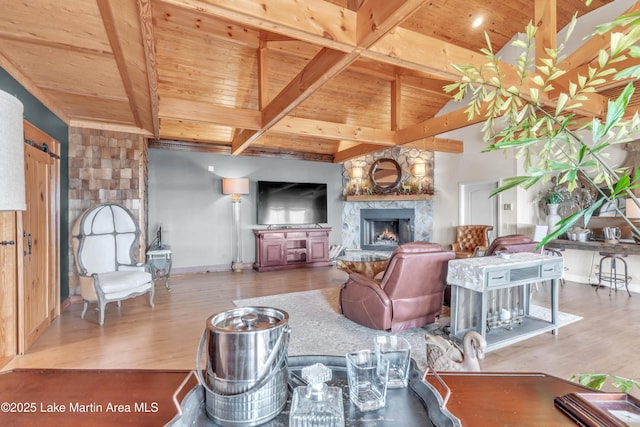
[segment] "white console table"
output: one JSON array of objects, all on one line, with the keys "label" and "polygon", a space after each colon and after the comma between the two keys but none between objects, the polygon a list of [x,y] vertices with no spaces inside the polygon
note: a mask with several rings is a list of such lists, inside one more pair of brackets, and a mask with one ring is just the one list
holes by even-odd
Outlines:
[{"label": "white console table", "polygon": [[[447,283],[452,286],[451,310],[451,328],[450,335],[453,340],[460,342],[467,331],[474,330],[480,333],[487,341],[487,351],[494,350],[549,331],[557,335],[558,327],[558,284],[563,272],[563,261],[562,257],[532,253],[513,253],[507,260],[497,256],[490,256],[451,260],[448,264]],[[541,281],[551,281],[550,292],[551,321],[532,315],[530,311],[530,285]]]}]

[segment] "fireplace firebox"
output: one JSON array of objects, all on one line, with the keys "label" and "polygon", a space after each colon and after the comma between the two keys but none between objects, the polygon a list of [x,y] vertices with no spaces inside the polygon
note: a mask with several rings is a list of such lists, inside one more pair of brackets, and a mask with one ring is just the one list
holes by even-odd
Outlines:
[{"label": "fireplace firebox", "polygon": [[414,209],[361,209],[360,214],[360,228],[361,248],[364,250],[372,250],[393,251],[397,246],[414,240]]}]

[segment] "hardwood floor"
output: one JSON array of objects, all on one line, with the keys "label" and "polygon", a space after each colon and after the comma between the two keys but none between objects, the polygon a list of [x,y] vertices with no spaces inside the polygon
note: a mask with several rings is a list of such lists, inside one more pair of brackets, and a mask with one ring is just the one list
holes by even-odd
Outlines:
[{"label": "hardwood floor", "polygon": [[[194,369],[197,346],[209,316],[234,307],[232,300],[291,292],[340,286],[347,278],[347,274],[333,267],[261,273],[246,269],[241,273],[223,272],[182,275],[171,277],[171,292],[167,291],[161,281],[156,282],[155,308],[150,309],[146,296],[124,301],[120,310],[115,303],[108,304],[103,328],[98,325],[98,312],[91,306],[84,320],[80,319],[82,304],[73,304],[58,317],[24,356],[17,357],[2,368],[79,368]],[[623,290],[608,296],[608,289],[602,289],[597,293],[588,285],[567,282],[560,290],[560,310],[585,317],[580,321],[561,328],[558,336],[544,334],[487,354],[482,364],[483,371],[544,372],[564,378],[583,372],[611,373],[630,378],[640,379],[640,368],[637,362],[640,334],[640,294],[629,297]],[[545,302],[548,297],[544,287],[533,295],[534,301]]]}]

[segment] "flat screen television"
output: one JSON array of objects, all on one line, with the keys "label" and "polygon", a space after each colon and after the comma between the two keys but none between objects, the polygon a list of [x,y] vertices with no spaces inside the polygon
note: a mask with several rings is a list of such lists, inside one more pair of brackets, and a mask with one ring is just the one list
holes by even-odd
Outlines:
[{"label": "flat screen television", "polygon": [[257,181],[257,222],[261,225],[295,225],[327,223],[327,184],[320,183]]}]

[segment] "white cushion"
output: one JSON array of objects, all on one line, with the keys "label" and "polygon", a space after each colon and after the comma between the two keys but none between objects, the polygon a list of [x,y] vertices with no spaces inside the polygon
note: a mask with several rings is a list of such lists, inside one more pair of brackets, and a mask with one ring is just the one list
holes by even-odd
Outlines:
[{"label": "white cushion", "polygon": [[117,271],[113,272],[102,273],[98,275],[98,283],[105,294],[120,292],[132,291],[135,288],[141,288],[144,290],[152,285],[152,277],[150,273],[145,271]]}]

